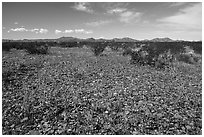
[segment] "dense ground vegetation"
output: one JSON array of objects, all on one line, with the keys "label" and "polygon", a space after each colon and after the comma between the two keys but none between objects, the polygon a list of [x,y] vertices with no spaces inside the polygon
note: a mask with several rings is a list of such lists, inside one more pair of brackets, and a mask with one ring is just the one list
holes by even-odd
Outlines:
[{"label": "dense ground vegetation", "polygon": [[[30,54],[20,46],[15,46],[20,48],[9,50],[3,44],[2,67],[2,132],[4,135],[13,134],[74,134],[127,134],[133,134],[137,135],[144,134],[188,134],[199,135],[202,131],[202,71],[201,62],[190,64],[178,61],[174,62],[173,67],[163,70],[159,70],[147,65],[131,64],[131,56],[122,56],[123,51],[118,50],[122,47],[114,48],[114,51],[106,51],[104,47],[101,50],[99,46],[89,45],[85,48],[78,48],[84,45],[74,48],[56,47],[60,45],[50,47],[48,54]],[[183,47],[179,47],[182,54],[186,53]],[[202,52],[197,51],[189,45],[197,54]],[[128,45],[133,49],[134,43]],[[106,56],[98,56],[103,52]],[[107,43],[109,47],[114,43]],[[153,46],[154,52],[157,48]],[[97,55],[94,50],[99,53]]]}]

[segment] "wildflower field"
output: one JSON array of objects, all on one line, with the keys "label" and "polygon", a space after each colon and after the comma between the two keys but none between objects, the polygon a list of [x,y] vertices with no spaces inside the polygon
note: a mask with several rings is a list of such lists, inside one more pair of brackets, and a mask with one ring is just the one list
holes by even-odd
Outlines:
[{"label": "wildflower field", "polygon": [[104,51],[102,56],[94,56],[93,52],[88,48],[69,48],[51,47],[49,53],[40,55],[30,54],[23,50],[19,50],[3,51],[2,60],[2,135],[40,134],[45,135],[89,135],[103,135],[107,134],[114,135],[132,135],[130,134],[139,135],[182,135],[186,134],[191,135],[198,135],[202,134],[202,66],[200,61],[198,64],[188,64],[181,62],[174,63],[174,67],[161,70],[147,66],[142,66],[135,64],[130,64],[130,56],[123,56],[118,52],[108,51]]}]

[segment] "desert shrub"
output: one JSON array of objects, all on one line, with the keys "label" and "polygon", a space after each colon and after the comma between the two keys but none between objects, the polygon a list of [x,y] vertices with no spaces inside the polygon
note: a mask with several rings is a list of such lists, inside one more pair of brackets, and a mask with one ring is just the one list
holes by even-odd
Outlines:
[{"label": "desert shrub", "polygon": [[103,53],[98,56],[102,57],[107,57],[108,55]]},{"label": "desert shrub", "polygon": [[25,50],[27,50],[28,53],[33,54],[47,54],[48,52],[48,44],[44,42],[3,42],[2,45],[2,50],[5,51],[10,51],[10,49]]},{"label": "desert shrub", "polygon": [[[147,64],[153,66],[158,67],[156,66],[163,67],[172,65],[175,58],[174,53],[177,53],[183,51],[183,48],[179,47],[177,52],[175,47],[171,47],[167,44],[169,43],[164,43],[163,48],[162,45],[156,46],[158,45],[153,45],[141,47],[144,49],[148,52],[147,60]],[[169,45],[173,46],[172,44]],[[160,42],[159,44],[161,44]]]},{"label": "desert shrub", "polygon": [[81,44],[77,42],[60,42],[59,45],[61,47],[66,48],[79,47],[81,46]]},{"label": "desert shrub", "polygon": [[201,61],[202,57],[198,56],[194,55],[196,56],[193,56],[194,61],[197,62]]},{"label": "desert shrub", "polygon": [[116,46],[111,46],[111,50],[117,52],[118,52],[118,49],[120,49]]},{"label": "desert shrub", "polygon": [[133,48],[135,45],[135,43],[131,42],[110,42],[109,45],[113,52],[114,50],[116,52],[121,51],[122,48],[125,52],[125,50]]},{"label": "desert shrub", "polygon": [[182,54],[180,54],[177,59],[179,61],[184,62],[190,64],[194,64],[195,62],[193,57],[192,54],[188,54],[184,53]]},{"label": "desert shrub", "polygon": [[5,51],[11,51],[9,50],[14,48],[17,49],[17,47],[20,47],[21,43],[19,42],[3,42],[2,45],[2,50]]},{"label": "desert shrub", "polygon": [[119,44],[115,42],[109,42],[108,44],[112,51],[113,51],[117,52],[119,48]]},{"label": "desert shrub", "polygon": [[69,48],[76,47],[78,47],[80,45],[76,42],[68,42],[67,44]]},{"label": "desert shrub", "polygon": [[161,54],[156,58],[155,63],[156,64],[154,64],[156,68],[161,68],[159,69],[164,68],[165,68],[165,67],[170,65],[171,61],[171,58],[168,58],[167,54],[166,53],[162,53],[164,54]]},{"label": "desert shrub", "polygon": [[142,61],[139,60],[142,58],[139,57],[139,53],[135,51],[130,54],[131,56],[130,64],[131,63],[132,64],[136,64]]},{"label": "desert shrub", "polygon": [[18,49],[16,50],[21,50],[26,49],[26,48],[28,44],[27,42],[14,42],[13,44],[13,48]]},{"label": "desert shrub", "polygon": [[57,42],[45,42],[50,46],[48,47],[52,47],[57,46]]},{"label": "desert shrub", "polygon": [[131,55],[133,51],[131,50],[133,49],[127,48],[127,50],[126,48],[122,54],[124,56]]},{"label": "desert shrub", "polygon": [[11,42],[3,42],[2,45],[2,50],[5,51],[10,51],[10,50],[12,47],[10,43]]},{"label": "desert shrub", "polygon": [[193,49],[196,54],[202,54],[202,42],[189,42],[185,45],[189,45],[191,49]]},{"label": "desert shrub", "polygon": [[61,42],[60,41],[59,46],[64,48],[68,47],[67,43],[65,42]]},{"label": "desert shrub", "polygon": [[131,58],[131,64],[136,64],[143,65],[147,64],[149,58],[148,57],[148,52],[144,50],[141,50],[137,51],[127,51],[126,55],[127,53],[130,54],[127,52],[130,52]]},{"label": "desert shrub", "polygon": [[137,51],[133,51],[133,55],[132,53],[131,57],[134,63],[139,63],[141,65],[146,65],[155,66],[155,62],[157,59],[159,55],[159,53],[153,48],[149,48],[148,46],[144,46],[142,47]]},{"label": "desert shrub", "polygon": [[170,50],[167,52],[162,53],[155,51],[157,50],[152,50],[151,48],[149,49],[145,47],[143,48],[142,48],[138,51],[133,51],[130,49],[127,50],[122,54],[127,55],[131,55],[131,64],[148,65],[152,67],[160,68],[164,68],[168,66],[171,66],[173,63],[174,57],[171,53]]},{"label": "desert shrub", "polygon": [[26,48],[27,52],[31,54],[48,54],[48,50],[49,48],[47,44],[39,43],[34,43],[32,44]]},{"label": "desert shrub", "polygon": [[194,54],[184,53],[180,54],[177,58],[178,61],[184,62],[190,64],[194,64],[200,61],[201,59],[201,57]]},{"label": "desert shrub", "polygon": [[104,43],[100,42],[96,42],[91,44],[91,49],[95,56],[99,56],[105,49],[107,45],[104,41]]},{"label": "desert shrub", "polygon": [[155,68],[164,69],[165,67],[165,62],[162,60],[159,60],[155,61],[155,65],[154,63]]}]

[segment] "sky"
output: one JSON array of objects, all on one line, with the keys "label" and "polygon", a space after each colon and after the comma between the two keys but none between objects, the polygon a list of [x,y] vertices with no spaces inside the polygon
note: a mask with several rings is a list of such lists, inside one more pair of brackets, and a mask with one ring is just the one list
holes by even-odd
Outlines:
[{"label": "sky", "polygon": [[2,2],[2,39],[49,39],[62,37],[93,38],[103,38],[107,39],[128,37],[139,40],[168,37],[175,40],[202,40],[202,2],[122,2],[81,2],[10,2]]}]

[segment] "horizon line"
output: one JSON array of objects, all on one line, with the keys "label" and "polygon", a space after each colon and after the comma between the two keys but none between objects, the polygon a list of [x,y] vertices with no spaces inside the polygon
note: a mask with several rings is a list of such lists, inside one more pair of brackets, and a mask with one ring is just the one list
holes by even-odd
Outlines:
[{"label": "horizon line", "polygon": [[50,38],[31,38],[17,39],[3,38],[1,39],[4,40],[38,40],[53,39],[57,39],[61,38],[65,37],[63,38],[69,38],[67,37],[71,38],[84,39],[84,40],[86,39],[90,39],[92,38],[97,40],[98,39],[110,40],[117,39],[130,38],[130,39],[142,41],[149,40],[158,39],[156,38],[160,39],[164,39],[167,38],[172,40],[175,41],[203,41],[201,40],[190,40],[178,39],[174,39],[167,37],[157,37],[150,39],[144,38],[146,39],[137,39],[130,37],[125,36],[127,37],[121,37],[109,38],[105,38],[101,37],[97,38],[91,37],[87,38],[83,38],[68,36],[60,36],[62,37]]}]

